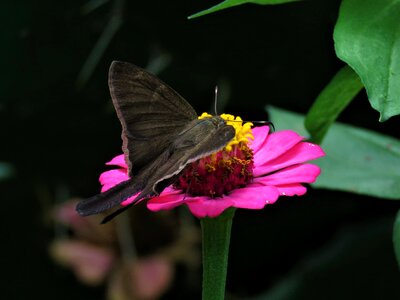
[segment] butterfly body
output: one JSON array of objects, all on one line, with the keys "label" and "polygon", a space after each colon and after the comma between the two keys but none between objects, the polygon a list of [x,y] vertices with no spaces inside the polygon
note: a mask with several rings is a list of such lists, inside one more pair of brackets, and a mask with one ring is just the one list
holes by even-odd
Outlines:
[{"label": "butterfly body", "polygon": [[226,123],[220,116],[214,116],[209,118],[199,119],[193,108],[178,94],[171,88],[153,75],[140,68],[128,63],[120,62],[113,62],[110,68],[109,77],[109,85],[113,103],[122,126],[123,149],[128,168],[130,179],[119,184],[105,192],[80,202],[77,207],[79,215],[88,215],[100,213],[116,206],[121,208],[104,220],[107,221],[127,208],[119,205],[130,197],[137,195],[129,206],[142,200],[151,198],[158,195],[175,180],[188,164],[222,149],[235,135],[235,129]]}]

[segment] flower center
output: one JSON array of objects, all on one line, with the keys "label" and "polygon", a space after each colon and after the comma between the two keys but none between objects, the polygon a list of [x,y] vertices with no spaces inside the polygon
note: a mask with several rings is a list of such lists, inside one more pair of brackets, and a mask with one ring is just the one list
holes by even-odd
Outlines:
[{"label": "flower center", "polygon": [[[251,131],[252,123],[243,123],[240,117],[236,117],[226,114],[220,115],[227,123],[235,128],[235,137],[221,150],[188,165],[183,172],[174,185],[175,189],[180,189],[192,196],[207,196],[211,198],[221,197],[234,189],[246,186],[253,179],[253,153],[248,144],[249,140],[254,138]],[[204,112],[198,119],[201,119],[212,116]]]}]

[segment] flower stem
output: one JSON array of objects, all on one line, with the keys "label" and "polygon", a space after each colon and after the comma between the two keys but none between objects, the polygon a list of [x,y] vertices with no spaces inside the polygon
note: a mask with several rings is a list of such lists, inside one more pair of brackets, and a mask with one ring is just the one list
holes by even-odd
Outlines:
[{"label": "flower stem", "polygon": [[225,295],[225,290],[228,258],[232,221],[234,215],[235,209],[232,208],[227,210],[222,214],[215,218],[205,218],[201,219],[202,237],[203,247],[202,245],[203,259],[203,281],[202,300],[223,300]]}]

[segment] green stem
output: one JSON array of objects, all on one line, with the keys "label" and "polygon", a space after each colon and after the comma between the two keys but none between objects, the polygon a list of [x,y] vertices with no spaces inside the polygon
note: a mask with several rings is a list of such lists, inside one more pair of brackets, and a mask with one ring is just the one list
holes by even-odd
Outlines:
[{"label": "green stem", "polygon": [[214,218],[205,218],[201,219],[202,236],[203,246],[203,283],[202,300],[223,300],[225,295],[225,290],[230,239],[232,220],[234,215],[235,209],[228,209],[218,217]]}]

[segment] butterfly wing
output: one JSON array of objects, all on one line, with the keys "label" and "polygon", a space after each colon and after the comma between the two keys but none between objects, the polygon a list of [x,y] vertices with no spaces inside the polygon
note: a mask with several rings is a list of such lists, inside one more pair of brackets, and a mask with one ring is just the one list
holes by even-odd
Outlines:
[{"label": "butterfly wing", "polygon": [[156,77],[143,69],[129,63],[124,62],[114,61],[111,65],[109,72],[109,87],[113,103],[122,126],[122,131],[123,149],[129,169],[129,174],[133,175],[160,155],[168,146],[176,135],[191,121],[197,118],[197,114],[187,101],[171,88]]},{"label": "butterfly wing", "polygon": [[[189,124],[188,128],[183,134],[179,135],[169,149],[166,149],[152,164],[148,166],[144,172],[149,174],[143,176],[147,178],[142,187],[141,193],[128,206],[120,207],[105,218],[102,223],[106,223],[133,205],[143,200],[151,198],[159,194],[168,186],[174,182],[176,178],[184,169],[188,164],[198,160],[222,149],[235,135],[235,130],[232,126],[228,125],[218,117],[212,117],[215,119],[219,119],[220,123],[217,127],[211,120],[197,120]],[[128,198],[128,193],[113,193],[108,197],[114,199],[114,203],[119,203]]]}]

